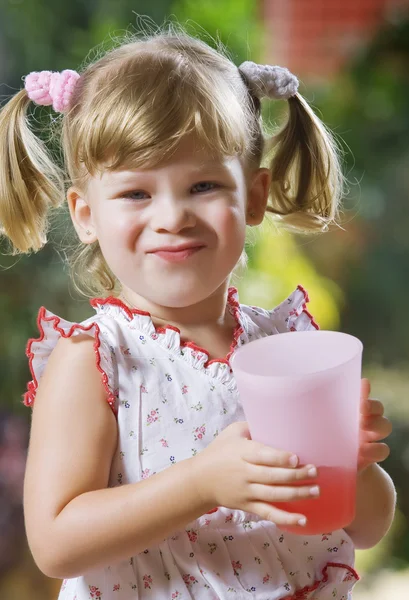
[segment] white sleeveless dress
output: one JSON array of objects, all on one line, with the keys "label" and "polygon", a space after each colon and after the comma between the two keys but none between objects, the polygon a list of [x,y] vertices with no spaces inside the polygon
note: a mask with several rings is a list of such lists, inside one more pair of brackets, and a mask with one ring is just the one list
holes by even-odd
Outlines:
[{"label": "white sleeveless dress", "polygon": [[[110,474],[110,487],[138,482],[200,452],[230,423],[245,420],[234,377],[228,361],[235,347],[261,337],[289,331],[318,328],[305,306],[308,299],[305,291],[300,285],[284,302],[271,311],[239,304],[237,290],[230,287],[227,306],[237,322],[230,354],[223,360],[209,360],[205,350],[180,339],[180,333],[175,327],[155,328],[149,313],[128,308],[115,297],[90,301],[97,314],[79,324],[68,322],[42,308],[37,319],[41,337],[29,341],[27,348],[33,379],[28,385],[24,404],[33,405],[37,385],[50,354],[60,336],[67,337],[85,332],[95,339],[96,361],[106,388],[108,401],[117,417],[119,439]],[[342,530],[315,536],[301,536],[280,531],[274,524],[242,511],[220,507],[200,517],[162,542],[122,561],[63,582],[58,600],[248,600],[347,600],[358,577],[354,569],[354,548],[350,537]]]}]

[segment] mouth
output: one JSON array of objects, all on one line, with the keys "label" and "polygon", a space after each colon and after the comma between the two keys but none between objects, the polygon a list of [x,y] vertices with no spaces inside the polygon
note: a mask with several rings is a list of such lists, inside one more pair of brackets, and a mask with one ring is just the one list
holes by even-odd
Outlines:
[{"label": "mouth", "polygon": [[180,262],[186,260],[206,247],[201,244],[192,245],[194,244],[183,244],[185,245],[174,246],[170,246],[159,248],[149,252],[149,254],[152,254],[157,257],[168,262]]},{"label": "mouth", "polygon": [[180,262],[189,258],[201,250],[203,250],[204,246],[190,246],[189,248],[185,248],[181,250],[158,250],[152,254],[157,257],[168,262]]}]

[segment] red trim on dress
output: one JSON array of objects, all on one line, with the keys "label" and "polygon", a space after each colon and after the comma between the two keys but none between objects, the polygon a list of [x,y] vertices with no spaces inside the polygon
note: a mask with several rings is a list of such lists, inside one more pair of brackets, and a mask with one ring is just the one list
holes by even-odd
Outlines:
[{"label": "red trim on dress", "polygon": [[[228,291],[227,304],[236,322],[231,345],[227,356],[223,358],[209,359],[209,352],[204,348],[199,346],[192,341],[186,340],[181,340],[180,345],[182,349],[187,347],[208,356],[203,368],[208,368],[211,364],[216,363],[230,365],[230,359],[238,344],[240,337],[244,331],[240,321],[240,305],[234,296],[238,293],[236,287],[230,287]],[[167,325],[163,327],[156,327],[152,319],[151,313],[134,308],[130,308],[121,299],[111,296],[106,298],[95,298],[90,301],[91,306],[96,308],[100,305],[105,305],[107,304],[121,308],[131,321],[134,315],[142,315],[150,318],[156,334],[166,334],[168,329],[180,334],[180,329],[172,325]],[[318,325],[314,320],[312,316],[306,309],[306,305],[309,301],[309,297],[307,291],[300,284],[296,288],[303,293],[304,297],[301,314],[305,313],[310,320],[311,324],[315,329],[319,329]],[[295,327],[291,327],[291,331],[296,331]]]},{"label": "red trim on dress", "polygon": [[[304,302],[302,308],[301,314],[303,313],[307,315],[310,320],[311,324],[315,329],[319,330],[319,326],[315,321],[313,317],[309,312],[306,307],[306,306],[309,301],[309,297],[307,292],[303,286],[299,285],[298,284],[297,289],[303,293],[304,297]],[[297,331],[295,327],[291,327],[291,331]]]},{"label": "red trim on dress", "polygon": [[149,312],[140,310],[135,308],[130,308],[122,301],[118,298],[112,296],[105,298],[95,298],[90,300],[90,304],[93,308],[97,308],[99,305],[103,305],[107,304],[119,307],[125,312],[130,319],[132,319],[132,315],[137,314],[139,315],[151,317],[151,315]]},{"label": "red trim on dress", "polygon": [[304,287],[300,285],[298,285],[297,288],[298,289],[303,293],[305,299],[305,303],[308,303],[310,301],[308,293]]},{"label": "red trim on dress", "polygon": [[29,360],[29,367],[33,380],[27,384],[27,391],[24,395],[23,402],[26,406],[32,406],[34,402],[38,386],[38,382],[35,375],[33,366],[34,354],[31,349],[34,342],[42,342],[45,337],[45,331],[42,325],[42,321],[51,323],[54,330],[59,333],[62,338],[69,338],[73,335],[75,330],[86,332],[95,327],[95,340],[93,345],[96,356],[96,365],[98,370],[102,376],[102,381],[107,394],[107,401],[116,416],[117,412],[115,395],[110,391],[108,383],[108,376],[101,366],[101,358],[99,350],[101,345],[100,338],[100,329],[97,323],[92,323],[86,327],[79,324],[73,324],[67,333],[59,326],[61,319],[55,315],[47,317],[45,307],[41,307],[37,317],[37,324],[40,334],[40,338],[32,338],[28,340],[26,348],[26,355]]},{"label": "red trim on dress", "polygon": [[179,334],[180,334],[180,329],[175,326],[169,325],[165,326],[167,327],[155,327],[154,325],[156,333],[166,334],[166,332],[168,329],[174,331]]},{"label": "red trim on dress", "polygon": [[[234,287],[230,287],[228,293],[227,304],[231,311],[232,315],[236,321],[236,325],[233,334],[233,339],[231,343],[229,352],[224,359],[216,359],[208,360],[205,366],[206,367],[213,363],[224,363],[228,365],[230,364],[229,361],[238,344],[239,339],[242,334],[244,330],[240,323],[240,306],[238,302],[234,297],[237,293],[237,289]],[[209,355],[207,351],[204,352]]]},{"label": "red trim on dress", "polygon": [[[236,321],[236,325],[233,334],[233,338],[228,355],[224,358],[213,359],[209,360],[209,352],[191,341],[185,340],[181,340],[181,348],[188,347],[197,352],[205,354],[208,358],[203,368],[206,368],[213,363],[223,363],[229,365],[230,358],[237,346],[240,336],[243,332],[240,322],[239,315],[240,306],[234,296],[237,292],[236,287],[230,287],[228,293],[227,304],[230,309],[232,314]],[[171,330],[180,334],[180,329],[172,325],[167,325],[164,327],[157,327],[153,324],[151,313],[134,308],[130,308],[121,299],[110,296],[106,298],[95,298],[90,301],[91,306],[95,308],[99,305],[103,305],[107,304],[119,307],[123,310],[130,320],[132,320],[133,315],[140,315],[149,317],[155,330],[156,334],[166,334],[166,330]]]},{"label": "red trim on dress", "polygon": [[333,567],[342,568],[348,571],[351,576],[357,580],[355,581],[359,581],[360,577],[353,568],[346,564],[329,562],[325,566],[322,571],[323,578],[321,580],[317,580],[313,585],[305,587],[298,591],[293,595],[284,597],[282,600],[307,600],[307,595],[316,590],[322,583],[326,583],[328,580],[328,568]]}]

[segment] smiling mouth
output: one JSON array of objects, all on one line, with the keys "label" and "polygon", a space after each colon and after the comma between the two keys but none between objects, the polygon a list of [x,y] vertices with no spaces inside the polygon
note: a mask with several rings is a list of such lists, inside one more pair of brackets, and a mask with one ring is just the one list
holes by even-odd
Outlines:
[{"label": "smiling mouth", "polygon": [[158,250],[152,253],[155,256],[159,257],[159,258],[168,262],[180,262],[186,260],[204,248],[204,246],[196,246],[177,250]]}]

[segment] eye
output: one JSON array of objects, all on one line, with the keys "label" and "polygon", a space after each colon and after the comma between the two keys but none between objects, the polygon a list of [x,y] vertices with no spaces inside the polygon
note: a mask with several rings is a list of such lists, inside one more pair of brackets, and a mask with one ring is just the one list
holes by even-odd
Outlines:
[{"label": "eye", "polygon": [[126,199],[137,200],[143,200],[149,198],[149,194],[146,192],[142,190],[133,190],[135,191],[130,191],[123,194],[122,193],[122,197]]},{"label": "eye", "polygon": [[202,193],[206,192],[211,191],[221,186],[213,182],[204,181],[196,184],[190,190],[194,193]]}]

